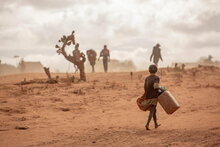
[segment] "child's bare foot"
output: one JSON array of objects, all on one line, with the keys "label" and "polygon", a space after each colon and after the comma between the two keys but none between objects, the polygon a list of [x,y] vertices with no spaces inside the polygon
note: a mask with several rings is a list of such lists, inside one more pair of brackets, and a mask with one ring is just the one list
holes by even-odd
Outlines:
[{"label": "child's bare foot", "polygon": [[156,123],[155,128],[159,128],[157,127],[161,126],[161,124],[157,124]]},{"label": "child's bare foot", "polygon": [[150,130],[148,126],[145,126],[146,130]]}]

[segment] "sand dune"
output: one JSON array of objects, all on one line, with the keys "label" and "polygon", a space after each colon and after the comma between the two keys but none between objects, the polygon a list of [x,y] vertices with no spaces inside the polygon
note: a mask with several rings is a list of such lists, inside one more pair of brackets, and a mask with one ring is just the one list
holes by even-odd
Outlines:
[{"label": "sand dune", "polygon": [[[216,68],[208,69],[202,67],[192,70],[190,69],[184,72],[167,71],[166,69],[161,69],[158,74],[161,78],[161,84],[171,91],[181,105],[180,109],[172,115],[167,115],[162,108],[158,104],[158,121],[163,125],[157,129],[153,129],[153,121],[150,125],[151,131],[146,131],[144,126],[147,119],[148,113],[140,111],[136,105],[136,98],[144,93],[143,89],[144,79],[148,74],[147,72],[134,72],[133,80],[131,80],[129,72],[109,73],[91,73],[87,74],[88,83],[82,82],[75,84],[61,81],[57,84],[52,84],[36,83],[25,85],[14,85],[26,78],[26,80],[41,79],[46,79],[46,75],[42,74],[24,74],[5,76],[0,77],[0,146],[4,147],[9,146],[72,146],[132,146],[136,147],[143,146],[147,147],[158,146],[220,146],[220,75],[220,69]],[[59,75],[60,78],[65,78],[66,74],[53,74],[53,76]]]}]

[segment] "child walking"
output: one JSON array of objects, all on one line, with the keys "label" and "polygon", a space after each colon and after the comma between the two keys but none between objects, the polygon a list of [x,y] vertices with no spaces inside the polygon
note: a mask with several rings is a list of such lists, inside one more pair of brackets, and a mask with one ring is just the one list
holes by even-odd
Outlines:
[{"label": "child walking", "polygon": [[146,76],[144,87],[145,92],[143,96],[141,97],[145,100],[141,103],[144,105],[148,105],[149,106],[148,110],[150,111],[149,113],[148,120],[145,126],[146,128],[146,130],[150,130],[149,127],[150,122],[153,117],[155,128],[157,128],[161,125],[157,123],[156,109],[157,103],[157,98],[159,95],[159,85],[160,79],[156,74],[156,73],[158,69],[156,65],[150,65],[149,68],[150,75],[147,78]]}]

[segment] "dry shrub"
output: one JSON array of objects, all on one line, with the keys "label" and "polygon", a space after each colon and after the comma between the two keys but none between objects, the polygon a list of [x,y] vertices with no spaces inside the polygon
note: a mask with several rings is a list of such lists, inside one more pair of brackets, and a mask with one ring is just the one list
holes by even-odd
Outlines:
[{"label": "dry shrub", "polygon": [[50,98],[50,99],[53,103],[58,102],[63,102],[63,100],[59,98],[53,97],[55,98]]},{"label": "dry shrub", "polygon": [[74,90],[73,93],[79,95],[85,95],[85,92],[80,89],[76,89],[78,90]]},{"label": "dry shrub", "polygon": [[21,114],[26,113],[25,109],[23,108],[18,108],[20,109],[13,108],[13,109],[9,107],[3,107],[5,108],[0,108],[0,112],[3,112],[11,114]]}]

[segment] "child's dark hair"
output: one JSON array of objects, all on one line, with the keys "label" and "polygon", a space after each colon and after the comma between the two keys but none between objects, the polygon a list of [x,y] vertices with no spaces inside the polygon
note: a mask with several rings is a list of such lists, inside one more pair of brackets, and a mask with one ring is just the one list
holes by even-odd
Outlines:
[{"label": "child's dark hair", "polygon": [[149,69],[148,69],[150,73],[156,73],[158,70],[157,66],[153,64],[149,66]]}]

